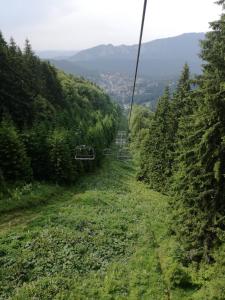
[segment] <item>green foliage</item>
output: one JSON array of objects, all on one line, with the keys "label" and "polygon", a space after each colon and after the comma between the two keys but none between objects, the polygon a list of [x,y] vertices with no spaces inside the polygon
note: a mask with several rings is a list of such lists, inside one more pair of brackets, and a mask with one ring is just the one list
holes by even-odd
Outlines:
[{"label": "green foliage", "polygon": [[[224,57],[225,49],[223,41],[225,32],[224,19],[224,14],[220,20],[211,24],[213,30],[207,34],[206,40],[202,42],[202,57],[206,62],[204,66],[204,72],[198,82],[199,86],[196,93],[194,95],[197,106],[188,118],[183,118],[183,123],[181,124],[180,137],[178,148],[177,170],[175,174],[175,188],[177,195],[181,198],[178,204],[181,208],[182,213],[177,231],[181,239],[188,253],[194,253],[197,255],[191,255],[191,260],[195,260],[199,261],[202,257],[208,262],[212,260],[211,253],[212,249],[218,241],[216,232],[216,228],[224,228],[224,222],[221,218],[225,213],[224,204],[225,182],[224,176],[225,170],[225,149],[223,144],[223,140],[225,133],[225,107],[223,98],[224,70]],[[182,230],[183,234],[179,234]]]},{"label": "green foliage", "polygon": [[56,199],[57,195],[59,195],[65,190],[56,185],[52,185],[41,183],[43,184],[32,182],[34,183],[23,183],[19,182],[21,183],[13,184],[5,183],[4,190],[1,190],[2,194],[0,194],[0,214],[2,219],[3,213],[7,213],[14,210],[19,209],[32,208],[48,202],[53,198]]},{"label": "green foliage", "polygon": [[[40,60],[34,53],[28,40],[26,40],[24,51],[21,51],[12,38],[8,46],[0,34],[0,67],[1,71],[0,78],[1,83],[0,100],[0,121],[6,115],[12,119],[16,127],[13,134],[11,131],[11,139],[15,140],[11,147],[18,157],[10,171],[7,153],[3,155],[4,149],[2,148],[2,158],[5,162],[3,173],[5,180],[13,180],[26,179],[22,171],[27,172],[29,167],[24,167],[30,159],[34,178],[38,180],[48,180],[63,183],[71,183],[84,171],[93,170],[101,161],[103,149],[109,145],[114,137],[120,115],[118,107],[110,101],[109,97],[98,87],[92,83],[80,78],[76,78],[58,71],[48,63]],[[75,163],[75,148],[80,145],[86,145],[94,148],[96,153],[96,161]],[[24,165],[22,168],[22,160]]]},{"label": "green foliage", "polygon": [[143,180],[149,183],[151,187],[157,190],[164,190],[167,183],[167,179],[171,173],[171,165],[172,161],[171,157],[171,153],[173,150],[173,146],[174,136],[172,118],[172,110],[171,106],[169,93],[169,89],[167,88],[163,96],[159,100],[157,108],[155,113],[152,117],[148,127],[148,131],[146,131],[146,135],[140,149],[140,170],[138,175],[139,179]]},{"label": "green foliage", "polygon": [[[225,93],[225,59],[225,48],[224,44],[225,34],[225,16],[223,13],[220,20],[211,23],[211,31],[206,34],[206,39],[202,42],[203,74],[191,82],[189,76],[189,67],[185,65],[175,92],[169,100],[168,92],[160,99],[155,113],[150,122],[149,129],[140,148],[140,167],[139,178],[148,182],[152,188],[174,195],[171,204],[173,219],[171,230],[180,244],[181,252],[179,259],[182,266],[177,269],[176,264],[170,275],[170,282],[180,280],[186,281],[185,276],[182,271],[184,267],[191,265],[208,265],[205,269],[210,269],[216,278],[207,277],[208,287],[203,279],[198,299],[223,299],[223,282],[219,266],[224,273],[224,261],[222,255],[216,256],[224,246],[224,240],[220,238],[220,231],[224,233],[225,223],[224,219],[225,213],[224,197],[225,193],[225,103],[224,99]],[[224,5],[224,0],[217,3]]]},{"label": "green foliage", "polygon": [[[39,184],[25,185],[17,188],[11,197],[11,203],[15,193],[20,200],[20,206],[30,199],[39,206],[35,207],[29,206],[27,202],[27,210],[9,212],[1,216],[0,233],[0,298],[25,299],[135,299],[167,300],[167,285],[164,280],[158,254],[162,242],[168,243],[166,239],[168,210],[168,198],[150,190],[142,183],[136,182],[132,165],[110,159],[92,175],[84,175],[76,185],[67,187]],[[176,286],[170,295],[177,290]],[[12,222],[9,228],[8,221]],[[40,206],[41,202],[46,206]]]},{"label": "green foliage", "polygon": [[26,153],[24,145],[21,139],[14,126],[8,121],[3,121],[0,125],[0,156],[1,176],[6,180],[12,181],[13,180],[31,180],[32,176],[32,171],[30,165],[30,161]]},{"label": "green foliage", "polygon": [[52,278],[47,277],[40,280],[32,284],[29,284],[25,283],[22,288],[18,291],[14,298],[16,300],[28,300],[32,298],[41,299],[64,299],[60,297],[65,296],[69,289],[73,281],[67,278],[59,277],[61,276],[57,276],[55,277],[50,277]]},{"label": "green foliage", "polygon": [[148,108],[142,106],[134,105],[131,117],[130,125],[131,127],[131,132],[135,138],[138,135],[142,129],[149,128],[150,124],[151,116],[152,118],[153,114]]},{"label": "green foliage", "polygon": [[74,180],[74,176],[75,176],[73,168],[72,161],[75,158],[72,155],[68,139],[68,133],[64,130],[54,130],[52,134],[50,135],[48,139],[49,159],[49,164],[51,177],[54,181],[64,183],[69,182]]},{"label": "green foliage", "polygon": [[35,116],[35,121],[38,122],[46,121],[50,121],[52,122],[56,115],[56,111],[54,107],[49,101],[42,97],[43,96],[38,95],[34,101],[33,105],[33,109]]},{"label": "green foliage", "polygon": [[177,263],[175,263],[169,267],[167,272],[166,273],[166,279],[169,283],[172,289],[173,288],[179,287],[183,288],[186,288],[190,286],[191,284],[191,279],[186,270],[181,266]]},{"label": "green foliage", "polygon": [[[185,64],[175,93],[171,99],[169,92],[169,88],[166,88],[163,96],[159,100],[155,113],[150,116],[145,116],[135,112],[134,118],[136,127],[132,125],[131,129],[135,145],[135,149],[140,151],[140,170],[138,173],[138,178],[149,183],[152,188],[161,191],[168,191],[171,184],[171,179],[175,166],[176,153],[180,132],[179,128],[181,123],[184,122],[182,118],[187,118],[193,108],[192,98],[190,98],[190,88],[189,67]],[[145,125],[140,125],[143,121]],[[141,127],[145,127],[144,131]]]},{"label": "green foliage", "polygon": [[49,152],[47,140],[49,133],[49,127],[44,123],[35,123],[32,129],[26,130],[25,129],[22,135],[22,138],[26,147],[27,153],[31,160],[31,165],[33,170],[34,178],[38,180],[49,179],[50,179],[49,164]]}]

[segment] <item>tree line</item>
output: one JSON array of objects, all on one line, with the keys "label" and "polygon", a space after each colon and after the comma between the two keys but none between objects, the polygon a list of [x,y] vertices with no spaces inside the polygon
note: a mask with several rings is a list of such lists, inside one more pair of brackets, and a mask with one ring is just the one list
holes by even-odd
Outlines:
[{"label": "tree line", "polygon": [[[173,223],[170,230],[175,233],[180,246],[180,254],[179,258],[184,265],[194,262],[199,263],[203,261],[210,263],[215,261],[215,249],[224,249],[225,233],[225,115],[225,17],[223,13],[219,20],[211,23],[211,31],[206,34],[205,40],[201,41],[202,50],[201,55],[203,62],[201,75],[192,79],[190,75],[189,66],[185,64],[175,92],[171,95],[168,87],[165,91],[163,96],[159,99],[157,107],[154,113],[143,107],[136,107],[131,121],[131,133],[135,149],[139,149],[139,171],[137,175],[138,179],[147,182],[152,189],[172,195],[171,205],[173,216]],[[221,250],[221,260],[225,261],[224,251]],[[217,2],[225,8],[225,0]]]},{"label": "tree line", "polygon": [[[46,61],[41,61],[34,53],[28,39],[25,43],[24,51],[20,49],[12,38],[8,44],[0,32],[0,182],[2,187],[6,184],[20,181],[45,180],[60,183],[70,183],[75,181],[81,174],[94,168],[100,163],[103,149],[111,143],[115,133],[120,113],[119,109],[101,89],[94,84],[81,78],[76,78],[71,75],[67,75],[57,70]],[[90,145],[95,149],[96,159],[91,162],[79,162],[74,160],[76,145]]]}]

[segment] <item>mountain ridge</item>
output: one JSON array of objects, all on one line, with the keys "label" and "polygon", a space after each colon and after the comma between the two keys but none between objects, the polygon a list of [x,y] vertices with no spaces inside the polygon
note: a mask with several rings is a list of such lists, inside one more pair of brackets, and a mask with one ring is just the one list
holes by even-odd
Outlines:
[{"label": "mountain ridge", "polygon": [[[204,38],[205,34],[203,33],[185,33],[174,37],[170,37],[166,38],[153,40],[142,44],[142,50],[141,55],[143,59],[150,58],[149,53],[157,56],[157,52],[160,56],[162,50],[166,50],[161,46],[169,47],[169,50],[179,50],[175,52],[177,53],[183,53],[184,49],[186,54],[191,47],[192,52],[197,51],[199,48],[198,41]],[[102,44],[94,47],[85,49],[80,51],[74,55],[69,58],[69,60],[74,61],[87,61],[100,58],[112,59],[134,59],[137,53],[138,44],[130,45],[121,45],[115,46],[112,44]],[[188,47],[183,48],[181,43],[183,43]],[[179,46],[179,49],[173,49]],[[182,48],[182,52],[180,50]]]},{"label": "mountain ridge", "polygon": [[[144,43],[142,45],[138,75],[136,103],[148,103],[153,108],[159,96],[162,95],[164,89],[168,84],[173,92],[184,64],[187,62],[190,68],[191,74],[201,74],[201,69],[202,61],[199,55],[200,51],[200,40],[204,39],[205,33],[185,33],[177,36],[159,39]],[[63,60],[52,60],[51,62],[57,67],[68,73],[85,77],[101,86],[113,98],[117,101],[125,105],[130,102],[130,92],[133,79],[137,53],[137,49],[138,45],[125,45],[115,46],[111,44],[104,45],[104,44],[80,51],[76,54]]]}]

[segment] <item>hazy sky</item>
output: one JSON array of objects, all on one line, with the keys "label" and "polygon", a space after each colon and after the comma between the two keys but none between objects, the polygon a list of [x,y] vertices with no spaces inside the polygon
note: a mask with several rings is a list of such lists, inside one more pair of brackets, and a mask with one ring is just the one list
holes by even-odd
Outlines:
[{"label": "hazy sky", "polygon": [[[0,0],[0,28],[7,40],[12,35],[21,47],[26,37],[30,39],[34,49],[39,50],[53,49],[58,50],[64,49],[71,50],[78,50],[105,43],[119,44],[132,44],[137,43],[138,39],[143,4],[143,0]],[[149,0],[146,17],[146,23],[144,35],[144,42],[157,38],[172,36],[187,32],[200,32],[207,31],[209,27],[207,22],[217,19],[221,12],[221,8],[214,4],[214,0]]]}]

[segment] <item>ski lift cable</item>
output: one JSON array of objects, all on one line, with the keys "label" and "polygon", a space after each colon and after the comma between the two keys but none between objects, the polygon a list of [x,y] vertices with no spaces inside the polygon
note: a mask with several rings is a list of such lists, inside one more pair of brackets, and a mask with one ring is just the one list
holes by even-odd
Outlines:
[{"label": "ski lift cable", "polygon": [[143,12],[142,17],[141,28],[139,40],[139,44],[138,49],[137,58],[135,72],[133,87],[130,108],[129,116],[128,127],[129,129],[130,123],[130,122],[132,111],[134,101],[134,97],[136,85],[137,76],[139,63],[141,49],[142,43],[142,39],[144,26],[146,11],[147,4],[147,0],[144,0]]}]

